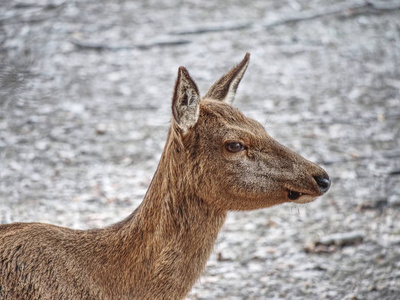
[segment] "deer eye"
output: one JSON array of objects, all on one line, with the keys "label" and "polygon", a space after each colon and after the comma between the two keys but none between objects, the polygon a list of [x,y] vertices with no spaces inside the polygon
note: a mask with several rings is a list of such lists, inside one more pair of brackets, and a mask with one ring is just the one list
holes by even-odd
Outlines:
[{"label": "deer eye", "polygon": [[238,142],[230,142],[226,143],[225,147],[228,152],[235,153],[239,152],[245,149],[245,148],[242,143]]}]

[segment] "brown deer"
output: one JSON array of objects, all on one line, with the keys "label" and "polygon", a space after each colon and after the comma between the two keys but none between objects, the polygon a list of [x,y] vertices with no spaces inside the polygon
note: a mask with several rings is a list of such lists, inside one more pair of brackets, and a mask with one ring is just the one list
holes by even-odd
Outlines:
[{"label": "brown deer", "polygon": [[42,223],[16,223],[0,226],[0,299],[183,299],[200,275],[212,250],[218,234],[229,210],[249,210],[263,208],[286,202],[304,203],[312,201],[326,192],[330,185],[329,177],[323,169],[283,146],[269,136],[261,124],[245,116],[232,106],[236,91],[250,60],[247,53],[242,62],[219,79],[202,99],[195,83],[184,66],[179,68],[172,99],[172,120],[166,144],[157,170],[141,205],[123,221],[103,229],[75,230]]}]

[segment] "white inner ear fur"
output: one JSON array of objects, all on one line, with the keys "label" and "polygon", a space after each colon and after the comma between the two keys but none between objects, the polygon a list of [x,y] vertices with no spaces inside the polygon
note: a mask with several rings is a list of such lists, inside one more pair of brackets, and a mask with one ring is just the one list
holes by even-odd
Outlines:
[{"label": "white inner ear fur", "polygon": [[240,81],[242,78],[247,68],[248,64],[249,63],[247,63],[236,76],[234,80],[230,83],[228,92],[224,99],[222,101],[229,104],[232,104],[234,101],[236,93],[236,90]]},{"label": "white inner ear fur", "polygon": [[179,126],[183,131],[184,135],[188,130],[188,129],[194,125],[197,121],[199,117],[199,109],[200,111],[199,105],[200,107],[199,102],[200,100],[198,95],[191,90],[189,89],[185,91],[187,95],[188,102],[187,105],[183,104],[180,105],[181,117],[179,121]]},{"label": "white inner ear fur", "polygon": [[228,104],[231,104],[232,105],[234,101],[236,93],[233,88],[232,85],[234,84],[232,83],[229,88],[229,90],[227,94],[223,100],[222,101]]}]

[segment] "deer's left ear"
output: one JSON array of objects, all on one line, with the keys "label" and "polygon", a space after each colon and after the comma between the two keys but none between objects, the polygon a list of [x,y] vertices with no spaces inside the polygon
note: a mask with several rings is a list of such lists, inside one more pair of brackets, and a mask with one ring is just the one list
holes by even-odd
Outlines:
[{"label": "deer's left ear", "polygon": [[173,97],[172,102],[172,110],[173,116],[175,123],[181,128],[184,133],[197,122],[199,116],[199,112],[200,96],[197,86],[193,80],[190,76],[186,68],[180,67],[178,71],[178,76],[175,85]]},{"label": "deer's left ear", "polygon": [[204,98],[208,98],[217,100],[225,102],[229,104],[233,103],[236,93],[237,88],[248,66],[250,58],[250,54],[247,52],[244,58],[241,63],[234,67],[227,73],[221,77],[218,81],[213,84],[207,93]]}]

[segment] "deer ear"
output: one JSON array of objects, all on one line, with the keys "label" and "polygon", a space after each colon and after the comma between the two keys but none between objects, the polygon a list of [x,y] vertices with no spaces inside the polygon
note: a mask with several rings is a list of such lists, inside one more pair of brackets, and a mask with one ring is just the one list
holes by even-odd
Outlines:
[{"label": "deer ear", "polygon": [[182,129],[184,133],[197,122],[199,115],[199,111],[200,95],[197,86],[193,80],[190,76],[186,68],[180,67],[178,71],[178,76],[175,85],[173,97],[172,102],[172,109],[173,117],[176,123]]},{"label": "deer ear", "polygon": [[244,58],[241,63],[234,67],[227,73],[221,77],[218,81],[213,84],[209,90],[204,98],[209,98],[222,101],[227,103],[232,104],[234,100],[237,88],[246,70],[249,63],[250,58],[250,54],[247,52]]}]

